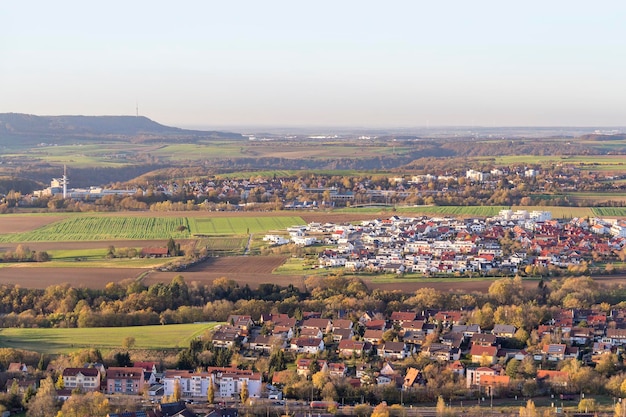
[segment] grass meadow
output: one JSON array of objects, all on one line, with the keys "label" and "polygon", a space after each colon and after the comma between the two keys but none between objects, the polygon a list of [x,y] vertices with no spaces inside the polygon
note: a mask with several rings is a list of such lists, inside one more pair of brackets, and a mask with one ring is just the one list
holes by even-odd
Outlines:
[{"label": "grass meadow", "polygon": [[206,331],[215,327],[218,323],[196,323],[188,324],[121,327],[107,328],[55,328],[51,329],[31,328],[4,328],[0,330],[0,347],[7,348],[23,349],[48,354],[68,353],[83,348],[97,348],[103,350],[117,349],[122,347],[124,339],[128,337],[135,337],[134,349],[150,349],[181,348],[189,346],[189,341],[201,335]]}]

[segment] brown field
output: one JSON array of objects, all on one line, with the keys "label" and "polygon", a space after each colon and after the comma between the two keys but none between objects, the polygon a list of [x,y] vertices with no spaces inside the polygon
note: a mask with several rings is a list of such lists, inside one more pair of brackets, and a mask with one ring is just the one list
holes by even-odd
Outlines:
[{"label": "brown field", "polygon": [[26,216],[4,215],[0,215],[0,233],[17,233],[31,231],[46,225],[63,219],[65,216]]},{"label": "brown field", "polygon": [[273,275],[272,271],[283,263],[286,258],[278,256],[257,256],[255,257],[231,257],[213,258],[208,261],[182,272],[169,272],[151,271],[143,280],[144,284],[149,285],[156,283],[169,283],[175,275],[182,275],[188,283],[194,281],[203,284],[209,284],[215,279],[223,277],[234,280],[241,285],[248,285],[253,288],[257,288],[260,283],[272,283],[284,286],[291,284],[303,288],[303,276]]},{"label": "brown field", "polygon": [[44,289],[51,285],[67,283],[74,287],[79,287],[101,289],[109,282],[118,282],[127,279],[133,279],[137,277],[146,270],[142,269],[130,268],[14,268],[0,268],[0,284],[14,284],[26,288],[31,288]]},{"label": "brown field", "polygon": [[307,223],[315,222],[324,223],[328,222],[331,223],[348,223],[357,221],[377,219],[378,218],[389,218],[394,214],[370,213],[344,213],[322,212],[310,212],[289,212],[301,217]]}]

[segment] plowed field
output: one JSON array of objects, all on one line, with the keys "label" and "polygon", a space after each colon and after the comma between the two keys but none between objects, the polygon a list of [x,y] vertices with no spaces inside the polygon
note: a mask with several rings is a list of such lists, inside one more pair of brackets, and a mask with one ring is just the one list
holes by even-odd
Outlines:
[{"label": "plowed field", "polygon": [[0,233],[4,234],[7,233],[20,233],[34,230],[40,227],[47,225],[56,221],[61,220],[66,217],[60,216],[29,216],[19,215],[21,216],[13,215],[0,215]]},{"label": "plowed field", "polygon": [[51,285],[67,283],[74,287],[79,287],[101,289],[109,282],[118,282],[127,279],[133,279],[139,276],[145,270],[139,269],[125,268],[25,268],[13,267],[15,268],[0,268],[0,284],[13,284],[28,288],[44,289]]},{"label": "plowed field", "polygon": [[214,258],[202,264],[181,272],[168,272],[152,271],[144,278],[143,282],[148,285],[160,282],[165,283],[170,282],[175,275],[182,275],[188,283],[194,281],[204,284],[209,284],[215,279],[223,277],[234,280],[243,286],[247,284],[254,289],[263,283],[272,283],[284,286],[291,284],[302,288],[304,279],[300,276],[273,275],[272,271],[284,262],[285,257],[267,256],[257,256],[255,257],[232,257]]}]

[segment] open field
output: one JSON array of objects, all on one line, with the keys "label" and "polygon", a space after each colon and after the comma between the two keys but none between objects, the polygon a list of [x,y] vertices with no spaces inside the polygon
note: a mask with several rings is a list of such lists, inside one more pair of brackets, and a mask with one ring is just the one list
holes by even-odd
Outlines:
[{"label": "open field", "polygon": [[[126,216],[124,212],[114,216],[109,214],[103,215],[93,214],[89,215],[79,214],[60,217],[13,215],[0,216],[1,224],[7,223],[7,229],[0,229],[0,242],[85,241],[132,239],[136,240],[167,239],[171,236],[175,239],[184,239],[196,235],[241,235],[249,233],[261,233],[273,230],[283,230],[290,226],[306,224],[303,219],[290,213],[259,216],[252,212],[233,213],[229,216],[212,216],[213,213],[199,212],[189,212],[181,216],[171,216],[167,213],[158,213],[144,212],[143,215]],[[17,219],[17,226],[8,226],[13,219]]]},{"label": "open field", "polygon": [[566,207],[544,206],[512,206],[511,209],[515,211],[516,210],[526,210],[530,212],[534,210],[547,211],[551,211],[553,219],[563,218],[586,217],[593,216],[593,212],[592,208],[588,207]]},{"label": "open field", "polygon": [[74,287],[78,287],[102,289],[110,282],[119,282],[128,279],[135,279],[148,270],[137,268],[15,268],[9,267],[7,268],[0,268],[0,284],[8,284],[19,285],[26,288],[44,289],[51,285],[66,283]]},{"label": "open field", "polygon": [[246,171],[224,173],[216,175],[217,178],[248,178],[261,177],[265,178],[280,177],[293,177],[297,176],[304,177],[308,176],[309,174],[331,176],[360,176],[364,177],[371,176],[385,176],[392,175],[390,172],[378,171],[374,174],[370,171],[359,170],[321,169],[317,169],[315,170],[276,170]]},{"label": "open field", "polygon": [[626,202],[626,193],[622,193],[596,192],[597,193],[589,192],[581,192],[577,193],[570,193],[566,194],[570,201],[572,201],[578,204],[584,203],[585,204],[594,205],[605,202],[610,201],[615,201]]},{"label": "open field", "polygon": [[8,214],[0,215],[0,233],[4,234],[15,233],[22,233],[35,230],[39,228],[61,220],[67,217],[64,215],[41,214]]},{"label": "open field", "polygon": [[238,216],[230,218],[190,218],[189,223],[190,229],[193,235],[239,235],[253,233],[260,233],[272,230],[284,230],[291,226],[306,224],[301,217],[296,216],[284,217],[286,216],[263,217],[256,217]]},{"label": "open field", "polygon": [[305,276],[299,274],[289,275],[277,275],[272,273],[275,269],[284,263],[287,258],[282,256],[249,256],[245,257],[230,257],[212,258],[206,262],[181,272],[170,272],[152,271],[143,278],[143,283],[149,285],[160,282],[165,284],[170,282],[175,275],[182,275],[187,282],[196,281],[203,284],[210,284],[213,280],[223,277],[234,280],[241,285],[248,285],[255,289],[260,283],[271,283],[283,286],[292,284],[303,289],[303,283]]},{"label": "open field", "polygon": [[509,208],[506,206],[422,206],[418,207],[404,207],[398,208],[397,212],[403,214],[424,214],[435,215],[458,216],[475,216],[486,217],[493,216],[499,213],[500,210],[507,209]]},{"label": "open field", "polygon": [[[559,164],[576,166],[589,171],[626,171],[626,166],[623,155],[544,155],[532,155],[532,163],[544,165]],[[529,155],[509,155],[505,156],[499,156],[495,157],[495,163],[499,165],[528,164],[529,160]],[[479,157],[478,160],[485,159],[484,157]],[[594,144],[599,145],[596,141]]]},{"label": "open field", "polygon": [[5,328],[0,330],[0,347],[22,349],[48,354],[67,353],[83,348],[95,347],[102,350],[121,348],[125,337],[135,337],[135,349],[158,349],[184,347],[188,346],[190,341],[215,326],[219,323],[198,323],[194,324],[160,325],[156,326],[142,326],[139,332],[137,327],[96,328],[40,329]]},{"label": "open field", "polygon": [[[106,251],[109,246],[113,246],[116,248],[126,248],[133,247],[137,248],[150,247],[165,247],[167,243],[167,238],[162,239],[140,240],[104,240],[96,241],[42,242],[29,242],[25,244],[29,249],[37,251],[47,251],[49,252],[60,251],[62,257],[64,251]],[[15,250],[19,242],[5,242],[0,245],[0,252],[11,251]],[[195,239],[178,239],[175,241],[183,246],[189,243],[195,242]]]},{"label": "open field", "polygon": [[592,210],[596,216],[611,217],[626,217],[626,207],[597,207],[592,209]]},{"label": "open field", "polygon": [[[59,241],[66,241],[132,239],[185,238],[189,237],[188,226],[186,218],[154,217],[120,217],[98,216],[72,216],[28,232],[0,235],[0,241],[5,242]],[[176,230],[180,227],[185,227],[183,231]]]},{"label": "open field", "polygon": [[213,236],[201,240],[196,247],[206,247],[208,251],[214,255],[232,256],[237,255],[243,255],[248,240],[248,236]]}]

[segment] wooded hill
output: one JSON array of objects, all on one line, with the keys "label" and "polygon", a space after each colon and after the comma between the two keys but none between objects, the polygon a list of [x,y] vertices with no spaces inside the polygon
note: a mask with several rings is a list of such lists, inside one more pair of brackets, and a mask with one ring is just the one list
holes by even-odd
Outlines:
[{"label": "wooded hill", "polygon": [[243,139],[242,134],[226,132],[189,130],[163,125],[142,116],[40,116],[16,113],[0,113],[0,145],[13,146],[18,144],[27,145],[49,142],[60,144],[75,143],[79,141],[95,141],[104,140],[111,141],[154,142],[165,140],[191,142],[198,140],[215,139]]}]

